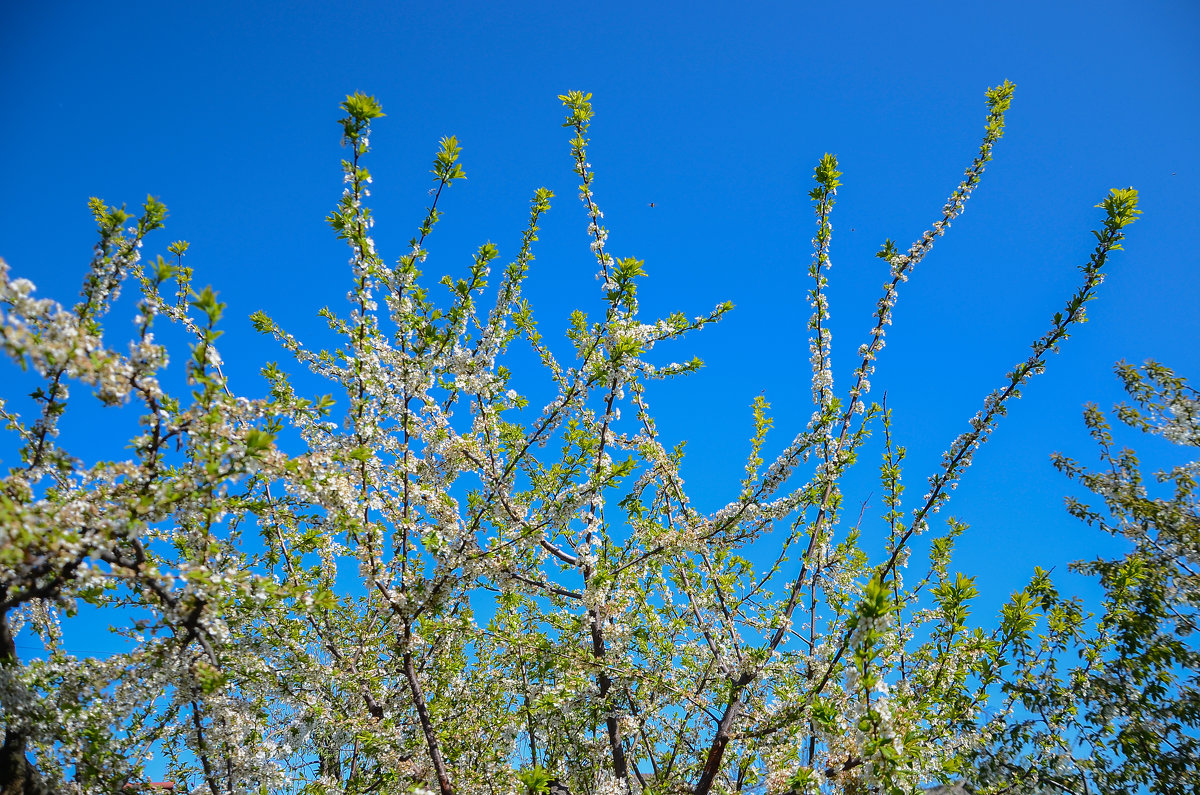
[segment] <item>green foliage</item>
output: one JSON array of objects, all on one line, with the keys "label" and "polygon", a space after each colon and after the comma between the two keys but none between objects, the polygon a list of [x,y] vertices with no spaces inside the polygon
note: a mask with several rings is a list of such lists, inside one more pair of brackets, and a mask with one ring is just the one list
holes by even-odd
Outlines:
[{"label": "green foliage", "polygon": [[549,786],[554,777],[543,767],[536,765],[529,768],[518,771],[516,775],[518,780],[526,787],[528,795],[542,795],[549,792]]},{"label": "green foliage", "polygon": [[838,178],[843,174],[837,170],[837,160],[834,155],[826,153],[821,159],[814,171],[814,177],[819,186],[810,193],[811,199],[818,200],[823,191],[835,191],[841,184]]},{"label": "green foliage", "polygon": [[222,316],[226,305],[216,300],[216,293],[207,285],[200,293],[193,293],[195,299],[189,304],[199,310],[206,316],[209,326],[215,326]]},{"label": "green foliage", "polygon": [[440,144],[441,148],[434,160],[434,167],[431,171],[439,181],[448,184],[458,179],[465,179],[466,175],[458,161],[462,150],[454,136],[441,138]]},{"label": "green foliage", "polygon": [[[979,782],[987,791],[1008,792],[1013,785],[1067,792],[1154,793],[1159,795],[1195,791],[1200,782],[1200,575],[1200,517],[1196,487],[1200,461],[1193,460],[1155,473],[1152,486],[1142,474],[1135,452],[1119,448],[1105,414],[1092,404],[1083,417],[1100,450],[1101,467],[1093,471],[1064,456],[1055,455],[1054,465],[1104,501],[1103,511],[1070,498],[1067,509],[1082,520],[1129,543],[1129,552],[1118,558],[1081,561],[1072,566],[1078,572],[1098,578],[1105,595],[1101,611],[1090,626],[1078,600],[1062,598],[1041,569],[1006,619],[1027,635],[1037,606],[1046,613],[1045,633],[1022,649],[1003,686],[1012,714],[996,721],[994,742],[978,754]],[[1200,446],[1200,394],[1165,366],[1149,361],[1140,369],[1121,362],[1116,370],[1137,406],[1120,405],[1115,414],[1128,427],[1169,440],[1183,450]],[[1116,190],[1104,205],[1114,228],[1133,221],[1137,195]]]},{"label": "green foliage", "polygon": [[[878,254],[889,276],[848,388],[834,385],[827,277],[840,163],[826,153],[814,169],[809,345],[814,413],[780,445],[765,397],[756,398],[745,473],[724,506],[707,512],[683,479],[685,443],[663,441],[651,408],[652,382],[697,371],[699,358],[661,364],[656,348],[720,320],[732,305],[646,317],[637,302],[646,262],[611,254],[588,155],[591,94],[560,96],[600,289],[568,318],[565,360],[522,293],[552,191],[536,189],[517,250],[501,270],[502,246],[484,241],[460,272],[432,284],[421,272],[448,188],[465,178],[458,139],[442,137],[433,160],[431,199],[402,255],[387,261],[375,247],[367,157],[380,103],[359,92],[342,102],[343,192],[326,221],[350,252],[348,305],[318,309],[336,345],[311,349],[261,310],[249,320],[281,346],[281,359],[262,366],[268,397],[246,399],[226,377],[218,346],[225,307],[211,287],[194,289],[184,240],[142,263],[143,236],[164,224],[167,208],[150,196],[138,215],[91,200],[100,242],[75,308],[38,299],[0,263],[4,354],[43,380],[31,395],[32,420],[1,403],[0,413],[20,455],[0,486],[0,723],[59,790],[115,791],[141,779],[146,748],[160,748],[173,780],[207,793],[544,793],[565,784],[576,795],[607,793],[912,793],[928,783],[972,776],[999,789],[1068,781],[1059,766],[1074,734],[1113,753],[1104,764],[1073,760],[1081,779],[1113,787],[1159,775],[1160,735],[1181,747],[1194,715],[1191,632],[1195,535],[1195,467],[1172,470],[1176,501],[1161,504],[1140,491],[1133,454],[1116,454],[1117,480],[1060,464],[1103,495],[1139,554],[1083,567],[1103,581],[1110,598],[1093,632],[1079,601],[1062,598],[1041,568],[989,626],[978,625],[975,580],[951,569],[954,542],[968,527],[955,519],[929,545],[927,566],[908,569],[916,544],[1003,414],[1083,315],[1138,208],[1133,189],[1112,192],[1078,291],[946,453],[921,500],[907,496],[890,410],[870,398],[870,381],[901,286],[963,209],[1001,137],[1014,86],[989,88],[983,143],[931,226],[905,251],[888,239]],[[104,406],[130,406],[139,427],[126,458],[85,464],[58,437],[74,381],[92,387]],[[1195,394],[1164,368],[1120,372],[1141,407],[1118,411],[1127,423],[1196,443]],[[69,657],[58,618],[75,614],[80,600],[131,621],[115,629],[131,650],[104,660]],[[860,530],[841,483],[879,445],[883,534]],[[189,338],[188,391],[175,396],[162,384],[168,354],[148,330],[161,317]],[[111,346],[102,324],[128,276],[141,286],[134,340]],[[45,646],[44,659],[19,661],[11,639],[25,621]],[[509,368],[532,363],[544,373],[546,391]],[[1171,762],[1173,787],[1189,780],[1182,751]],[[1060,674],[1059,660],[1078,647],[1084,666]],[[312,378],[328,382],[331,394],[297,394]],[[1016,721],[1016,707],[1046,717],[1046,725]],[[1102,415],[1087,415],[1108,452]],[[1101,514],[1077,505],[1078,516],[1103,524]],[[997,696],[1013,708],[990,719]]]},{"label": "green foliage", "polygon": [[360,92],[347,96],[346,100],[341,104],[342,109],[346,111],[351,119],[360,123],[385,116],[379,103],[373,96],[366,95]]}]

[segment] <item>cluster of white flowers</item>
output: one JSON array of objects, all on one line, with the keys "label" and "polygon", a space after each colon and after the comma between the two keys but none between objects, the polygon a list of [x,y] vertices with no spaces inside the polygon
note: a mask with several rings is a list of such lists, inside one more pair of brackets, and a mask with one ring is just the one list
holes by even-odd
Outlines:
[{"label": "cluster of white flowers", "polygon": [[[540,335],[520,291],[549,191],[538,190],[518,255],[503,273],[493,304],[479,307],[498,249],[486,243],[443,307],[419,278],[443,189],[461,176],[454,139],[442,141],[431,205],[405,256],[388,268],[375,248],[365,168],[374,100],[347,98],[345,188],[331,221],[351,251],[347,313],[322,312],[341,347],[313,351],[261,314],[254,318],[310,374],[336,385],[339,400],[302,398],[281,368],[268,367],[271,401],[237,399],[213,340],[214,308],[191,312],[183,267],[174,272],[185,300],[169,303],[147,275],[128,355],[113,354],[84,316],[111,306],[124,273],[139,272],[140,222],[128,238],[116,213],[93,263],[84,309],[64,310],[0,267],[3,349],[55,383],[47,402],[64,406],[72,384],[90,385],[104,403],[136,403],[143,409],[132,460],[85,468],[57,447],[56,409],[28,425],[6,403],[0,410],[35,464],[4,479],[11,518],[0,525],[0,584],[24,583],[8,633],[32,625],[49,649],[63,647],[59,617],[83,600],[133,604],[151,618],[125,633],[133,652],[71,678],[67,664],[0,666],[0,704],[30,735],[45,763],[83,759],[95,726],[123,726],[108,746],[142,765],[149,736],[190,792],[344,788],[350,778],[430,792],[524,792],[514,770],[544,767],[579,791],[613,795],[683,786],[702,793],[732,790],[729,759],[750,760],[744,772],[774,790],[900,783],[912,790],[965,749],[970,731],[922,732],[918,756],[893,763],[865,747],[882,740],[899,754],[906,729],[937,724],[937,714],[909,715],[935,689],[951,694],[962,721],[975,720],[981,698],[969,680],[984,652],[950,641],[933,649],[914,635],[936,612],[916,609],[903,581],[911,534],[922,532],[1005,408],[1062,336],[1046,335],[954,443],[908,529],[892,522],[882,575],[896,611],[846,624],[872,571],[845,519],[840,480],[858,458],[878,411],[866,398],[901,284],[964,208],[999,133],[993,113],[984,147],[936,221],[905,253],[885,249],[891,273],[843,403],[834,392],[827,284],[836,160],[822,160],[809,299],[813,419],[775,456],[763,452],[771,420],[756,402],[754,449],[736,497],[708,515],[688,496],[679,452],[663,442],[649,406],[647,382],[693,371],[698,362],[653,364],[654,346],[721,319],[727,304],[706,315],[642,319],[629,260],[613,259],[586,153],[589,96],[567,94],[572,158],[607,310],[598,322],[574,316],[568,335],[577,360],[567,368]],[[165,315],[198,341],[189,369],[192,403],[167,395],[157,376],[169,360],[148,326]],[[506,369],[507,347],[517,339],[529,344],[553,388],[539,403]],[[692,748],[712,763],[695,782],[657,757],[670,748]],[[1170,412],[1195,416],[1195,398],[1184,394]],[[770,542],[777,554],[765,568],[749,563]],[[897,473],[889,517],[901,516]],[[47,685],[85,680],[90,690]]]}]

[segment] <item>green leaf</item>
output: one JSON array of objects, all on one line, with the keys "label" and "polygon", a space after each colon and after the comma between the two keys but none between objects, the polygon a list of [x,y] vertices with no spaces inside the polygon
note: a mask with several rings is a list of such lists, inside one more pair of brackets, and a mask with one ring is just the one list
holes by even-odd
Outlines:
[{"label": "green leaf", "polygon": [[347,95],[346,100],[341,104],[341,108],[347,112],[351,118],[358,122],[366,122],[372,119],[384,116],[381,106],[374,96],[370,96],[357,91],[351,95]]}]

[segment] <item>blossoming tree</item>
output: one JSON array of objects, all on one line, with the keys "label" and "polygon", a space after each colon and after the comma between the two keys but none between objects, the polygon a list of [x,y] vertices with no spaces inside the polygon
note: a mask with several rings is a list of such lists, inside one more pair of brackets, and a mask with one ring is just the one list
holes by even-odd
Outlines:
[{"label": "blossoming tree", "polygon": [[[879,253],[887,279],[850,384],[838,390],[832,376],[826,283],[839,164],[826,154],[815,169],[810,341],[813,417],[781,444],[770,439],[769,405],[756,400],[749,460],[728,504],[711,512],[696,504],[681,478],[682,451],[663,444],[650,403],[654,380],[685,376],[701,363],[657,364],[653,347],[719,320],[731,307],[647,319],[638,308],[643,262],[611,255],[587,157],[590,94],[561,96],[603,300],[598,316],[574,312],[567,330],[572,359],[547,340],[521,290],[552,193],[536,190],[518,253],[501,269],[495,245],[481,245],[463,277],[427,286],[420,272],[445,192],[464,175],[455,138],[444,138],[433,164],[434,196],[407,252],[390,265],[373,244],[367,163],[370,125],[384,114],[375,99],[358,93],[343,102],[344,193],[328,223],[351,250],[348,305],[320,312],[340,341],[334,349],[314,349],[260,311],[253,325],[276,339],[294,366],[265,365],[270,396],[248,400],[226,376],[217,343],[223,306],[210,288],[195,289],[183,241],[152,261],[142,259],[143,238],[163,225],[166,208],[151,198],[137,217],[92,199],[100,236],[79,303],[68,309],[0,267],[3,350],[41,380],[28,407],[1,407],[17,456],[0,484],[0,700],[5,736],[1,772],[7,792],[103,792],[142,781],[148,753],[165,757],[168,777],[195,793],[526,793],[908,792],[965,775],[971,756],[996,738],[986,705],[1002,701],[1005,659],[1030,646],[1038,605],[1028,591],[1015,595],[993,627],[968,626],[971,579],[948,573],[952,545],[964,527],[952,521],[908,576],[913,550],[1005,410],[1078,322],[1138,209],[1135,190],[1111,191],[1078,290],[947,451],[923,498],[907,501],[888,411],[872,400],[870,379],[903,284],[965,207],[1003,133],[1013,85],[989,89],[983,144],[932,225],[905,251],[888,241]],[[58,442],[61,417],[79,401],[68,388],[90,389],[102,404],[137,409],[141,429],[127,458],[86,464]],[[872,432],[881,433],[885,545],[866,548],[839,486]],[[130,643],[126,654],[78,658],[64,646],[60,616],[103,608]],[[169,358],[153,329],[172,323],[191,337],[186,389],[174,395],[160,378]],[[139,290],[137,332],[125,348],[113,343],[104,322],[127,281]],[[506,367],[512,345],[529,346],[554,394],[535,406],[527,395],[532,376]],[[337,397],[300,394],[295,373],[321,377]],[[46,653],[20,661],[13,638],[34,631]]]}]

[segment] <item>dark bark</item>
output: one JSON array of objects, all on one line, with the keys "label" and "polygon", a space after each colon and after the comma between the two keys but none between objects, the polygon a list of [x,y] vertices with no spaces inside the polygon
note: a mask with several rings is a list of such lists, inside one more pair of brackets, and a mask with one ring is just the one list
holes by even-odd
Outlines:
[{"label": "dark bark", "polygon": [[[28,735],[13,727],[7,727],[5,731],[4,743],[0,751],[0,795],[55,795],[54,791],[48,787],[27,755]],[[0,666],[6,667],[19,665],[14,641],[10,628],[7,611],[0,611]],[[0,601],[4,597],[0,592]]]},{"label": "dark bark", "polygon": [[695,795],[708,795],[720,770],[725,750],[731,737],[729,730],[739,711],[740,702],[734,697],[728,706],[721,720],[707,755],[704,768],[694,791]]},{"label": "dark bark", "polygon": [[754,674],[744,673],[732,682],[729,701],[720,721],[708,752],[703,770],[694,790],[694,795],[708,795],[720,770],[724,754],[731,737],[732,726],[741,714],[741,695],[746,686],[754,680]]},{"label": "dark bark", "polygon": [[614,713],[610,697],[613,683],[603,665],[606,652],[599,616],[594,609],[591,613],[591,633],[593,645],[593,655],[599,666],[598,680],[600,704],[608,711],[606,723],[615,776],[623,782],[628,778],[628,767],[618,720]]},{"label": "dark bark", "polygon": [[405,652],[403,656],[404,668],[424,735],[431,760],[437,776],[441,795],[453,795],[454,791],[440,749],[440,744],[429,714],[425,697],[418,680],[411,652]]},{"label": "dark bark", "polygon": [[9,729],[5,734],[5,741],[0,753],[0,795],[55,795],[54,791],[48,787],[26,754],[27,739],[25,735]]}]

